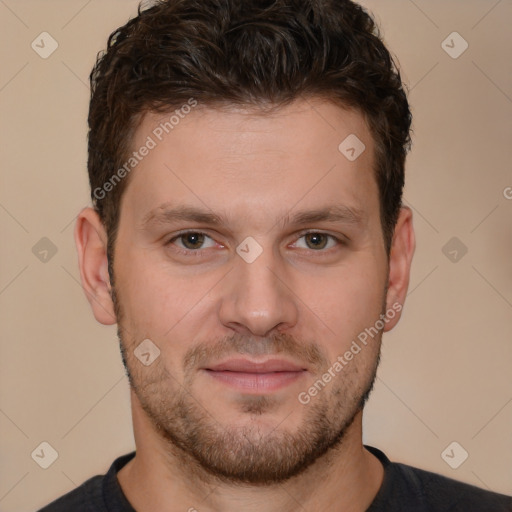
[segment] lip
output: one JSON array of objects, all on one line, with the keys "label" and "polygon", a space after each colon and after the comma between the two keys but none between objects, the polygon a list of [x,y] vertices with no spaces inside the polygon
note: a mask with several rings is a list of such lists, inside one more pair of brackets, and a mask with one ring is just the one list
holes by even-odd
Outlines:
[{"label": "lip", "polygon": [[282,359],[268,359],[264,361],[257,361],[241,358],[233,358],[201,369],[217,381],[237,390],[255,394],[276,391],[294,382],[302,377],[307,373],[307,369],[293,362]]},{"label": "lip", "polygon": [[205,368],[205,369],[213,371],[225,371],[261,374],[261,373],[282,372],[291,372],[304,371],[306,369],[299,365],[283,359],[267,359],[263,361],[255,361],[243,358],[233,358],[227,360]]}]

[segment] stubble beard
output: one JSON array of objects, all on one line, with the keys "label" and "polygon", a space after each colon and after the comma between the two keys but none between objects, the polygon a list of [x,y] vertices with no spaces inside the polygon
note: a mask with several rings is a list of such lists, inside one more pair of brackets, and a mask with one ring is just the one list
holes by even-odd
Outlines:
[{"label": "stubble beard", "polygon": [[[132,354],[137,342],[125,339],[126,331],[122,328],[123,312],[113,285],[112,292],[118,323],[118,333],[122,358],[130,384],[155,431],[168,444],[170,458],[177,458],[181,466],[189,473],[206,481],[212,478],[231,484],[273,485],[281,483],[302,473],[320,459],[331,454],[340,447],[347,431],[366,402],[373,388],[380,359],[380,348],[369,371],[352,364],[346,367],[306,405],[295,403],[305,411],[299,426],[292,432],[283,428],[288,413],[284,411],[282,417],[270,431],[263,432],[257,421],[277,406],[272,396],[243,396],[237,404],[239,411],[253,420],[240,427],[222,425],[201,401],[199,393],[193,393],[193,372],[187,372],[182,386],[165,369],[161,358],[151,365],[150,373],[145,373],[139,362]],[[296,352],[291,347],[309,355],[323,371],[315,372],[318,379],[329,365],[313,343],[306,352],[292,338],[276,336],[265,341],[265,350],[274,347],[267,353],[283,352],[295,356]],[[213,346],[202,345],[203,354],[216,354],[229,344],[232,348],[231,353],[248,353],[255,344],[238,336]],[[381,335],[372,342],[380,344]],[[362,373],[365,373],[364,382],[360,382]]]}]

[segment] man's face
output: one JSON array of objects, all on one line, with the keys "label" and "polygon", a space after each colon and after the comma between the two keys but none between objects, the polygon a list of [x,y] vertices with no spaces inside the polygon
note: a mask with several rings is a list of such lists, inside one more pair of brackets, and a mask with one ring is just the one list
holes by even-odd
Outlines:
[{"label": "man's face", "polygon": [[[151,137],[157,144],[133,171],[122,199],[118,234],[114,254],[115,289],[122,350],[138,403],[151,420],[156,436],[182,450],[206,469],[229,479],[250,482],[280,481],[296,474],[337,443],[358,412],[373,382],[379,354],[381,332],[372,338],[339,370],[332,367],[365,329],[373,327],[386,308],[387,260],[380,223],[378,191],[373,172],[373,142],[361,115],[320,101],[298,101],[268,116],[245,110],[195,109],[159,141],[152,131],[170,115],[147,115],[136,133],[132,150],[140,149]],[[367,148],[352,162],[337,147],[350,134],[355,134]],[[147,367],[133,352],[147,338],[161,351],[158,357]],[[304,213],[328,210],[339,215],[331,219],[308,217]],[[187,218],[188,209],[198,210],[216,218]],[[317,392],[307,392],[317,382]],[[183,215],[172,215],[177,208]]]}]

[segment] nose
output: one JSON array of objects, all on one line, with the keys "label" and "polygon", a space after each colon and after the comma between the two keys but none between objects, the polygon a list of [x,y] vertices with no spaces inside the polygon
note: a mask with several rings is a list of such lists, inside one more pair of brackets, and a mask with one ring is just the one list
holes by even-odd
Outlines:
[{"label": "nose", "polygon": [[272,249],[264,249],[255,261],[249,263],[237,256],[235,260],[235,267],[226,277],[226,281],[219,313],[220,321],[227,327],[241,334],[257,336],[268,336],[274,330],[288,329],[296,324],[298,319],[298,298],[294,294],[291,279],[279,257],[273,254]]}]

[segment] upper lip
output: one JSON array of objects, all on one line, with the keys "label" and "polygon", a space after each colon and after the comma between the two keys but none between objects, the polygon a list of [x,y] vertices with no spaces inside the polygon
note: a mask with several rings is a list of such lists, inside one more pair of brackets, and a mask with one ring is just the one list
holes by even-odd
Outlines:
[{"label": "upper lip", "polygon": [[205,367],[204,369],[214,371],[227,371],[249,373],[291,372],[296,372],[306,370],[302,366],[287,360],[281,359],[268,359],[264,361],[254,361],[242,358],[232,358],[216,364]]}]

